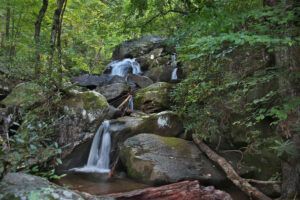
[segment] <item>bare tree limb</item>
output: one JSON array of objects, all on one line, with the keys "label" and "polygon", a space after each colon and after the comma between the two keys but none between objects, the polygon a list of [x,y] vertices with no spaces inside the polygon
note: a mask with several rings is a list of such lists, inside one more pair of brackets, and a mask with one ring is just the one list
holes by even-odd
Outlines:
[{"label": "bare tree limb", "polygon": [[218,164],[223,170],[226,174],[228,179],[230,180],[238,187],[250,197],[259,200],[273,200],[267,196],[254,187],[245,179],[241,178],[230,164],[222,157],[209,148],[196,134],[193,134],[193,140],[200,150],[206,154],[208,158]]}]

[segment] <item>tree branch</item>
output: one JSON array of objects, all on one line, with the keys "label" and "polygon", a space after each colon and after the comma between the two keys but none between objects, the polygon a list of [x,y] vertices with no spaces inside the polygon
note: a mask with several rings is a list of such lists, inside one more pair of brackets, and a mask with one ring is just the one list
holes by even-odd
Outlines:
[{"label": "tree branch", "polygon": [[206,154],[208,158],[218,164],[223,170],[226,174],[228,179],[230,180],[238,187],[250,197],[259,200],[271,200],[271,198],[270,198],[251,185],[249,183],[246,179],[241,178],[230,164],[224,158],[220,156],[212,150],[195,134],[193,134],[193,140],[200,150]]}]

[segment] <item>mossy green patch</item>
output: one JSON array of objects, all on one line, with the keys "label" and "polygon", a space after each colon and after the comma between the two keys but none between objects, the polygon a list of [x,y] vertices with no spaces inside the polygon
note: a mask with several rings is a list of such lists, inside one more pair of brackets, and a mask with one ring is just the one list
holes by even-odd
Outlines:
[{"label": "mossy green patch", "polygon": [[171,84],[163,82],[158,82],[140,90],[137,92],[134,99],[135,99],[135,105],[139,107],[140,106],[146,102],[150,102],[155,106],[167,107],[169,104],[169,93],[171,88]]},{"label": "mossy green patch", "polygon": [[88,111],[99,109],[103,109],[108,107],[109,105],[105,97],[99,93],[92,91],[87,91],[85,92],[79,92],[72,94],[72,96],[66,100],[65,101],[64,105],[75,108],[82,108]]},{"label": "mossy green patch", "polygon": [[45,98],[43,91],[43,88],[37,84],[32,82],[25,82],[27,83],[22,83],[16,86],[12,91],[1,103],[5,105],[6,106],[11,106],[16,105],[14,106],[19,106],[26,109],[27,108],[36,103],[44,100]]},{"label": "mossy green patch", "polygon": [[185,155],[189,155],[190,154],[190,150],[189,147],[188,142],[182,139],[177,138],[173,137],[159,137],[161,138],[161,142],[162,142],[168,146],[169,147],[176,150],[179,154]]}]

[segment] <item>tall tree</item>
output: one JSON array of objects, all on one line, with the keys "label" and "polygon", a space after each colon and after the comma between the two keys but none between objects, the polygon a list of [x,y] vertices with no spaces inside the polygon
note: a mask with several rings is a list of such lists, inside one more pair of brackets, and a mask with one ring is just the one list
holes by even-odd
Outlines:
[{"label": "tall tree", "polygon": [[35,32],[34,36],[36,48],[36,58],[35,69],[35,73],[36,77],[39,76],[40,70],[40,46],[41,46],[40,42],[40,38],[41,28],[42,22],[48,7],[48,0],[43,0],[43,3],[41,7],[35,23]]},{"label": "tall tree", "polygon": [[[63,17],[65,8],[66,8],[67,0],[57,0],[57,7],[54,12],[53,19],[51,34],[50,39],[50,56],[49,69],[50,75],[53,65],[53,61],[54,57],[55,49],[60,49],[58,53],[60,54],[59,57],[60,61],[61,59],[61,33]],[[58,66],[58,71],[62,72],[61,60],[60,62],[60,66]]]}]

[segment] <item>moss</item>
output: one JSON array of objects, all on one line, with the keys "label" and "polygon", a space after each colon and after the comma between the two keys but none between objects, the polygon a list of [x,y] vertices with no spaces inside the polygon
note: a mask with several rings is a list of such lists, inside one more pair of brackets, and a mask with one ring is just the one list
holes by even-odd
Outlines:
[{"label": "moss", "polygon": [[69,106],[75,108],[82,108],[86,110],[90,111],[98,109],[103,109],[108,107],[109,105],[105,97],[99,93],[92,91],[88,91],[84,92],[79,92],[75,93],[69,98],[65,100],[64,105]]},{"label": "moss", "polygon": [[22,83],[16,86],[12,91],[1,103],[7,106],[11,106],[14,105],[19,106],[25,108],[27,108],[36,103],[41,101],[45,99],[43,91],[41,86],[40,86],[35,83],[29,82],[25,82],[27,83]]},{"label": "moss", "polygon": [[187,141],[177,138],[173,137],[160,137],[162,142],[172,149],[176,149],[177,152],[183,155],[187,155],[191,153],[188,145]]},{"label": "moss", "polygon": [[135,105],[139,107],[140,106],[145,103],[151,101],[151,102],[153,105],[154,106],[158,106],[167,107],[169,103],[169,94],[168,94],[171,88],[171,84],[163,82],[158,82],[140,90],[136,93],[134,100],[135,100]]}]

